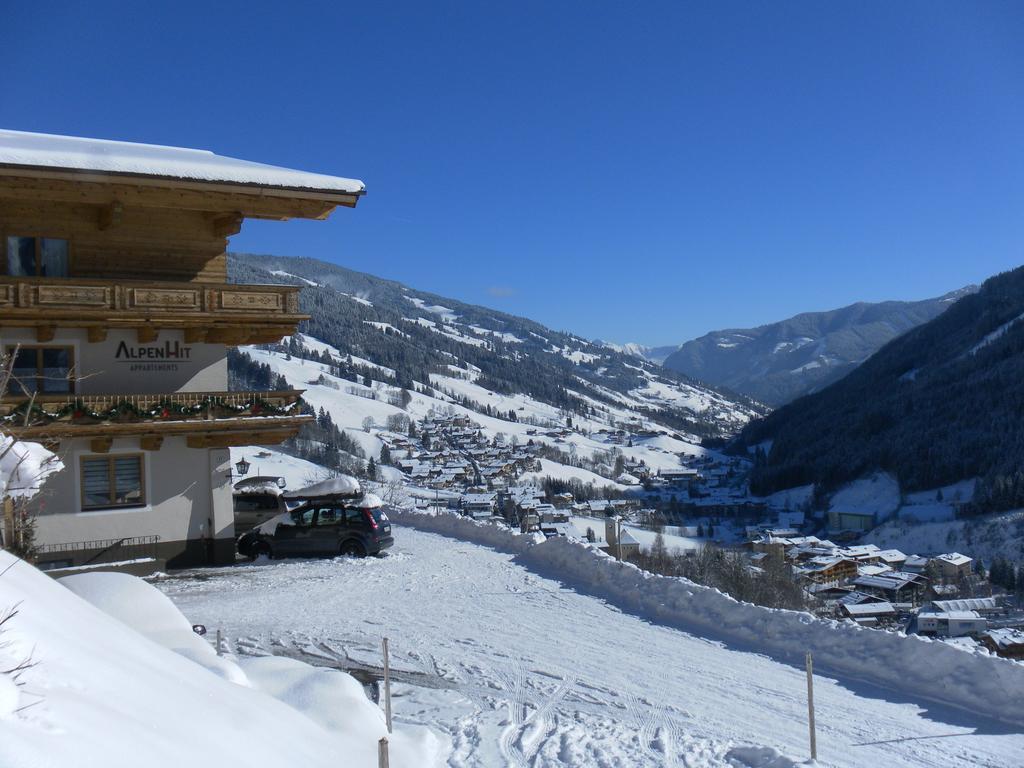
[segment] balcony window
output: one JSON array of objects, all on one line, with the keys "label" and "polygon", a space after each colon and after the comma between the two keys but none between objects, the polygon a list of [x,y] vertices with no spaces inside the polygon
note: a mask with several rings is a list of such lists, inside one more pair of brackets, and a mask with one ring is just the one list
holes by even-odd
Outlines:
[{"label": "balcony window", "polygon": [[69,273],[69,244],[66,239],[25,236],[7,236],[6,242],[8,276],[68,277]]},{"label": "balcony window", "polygon": [[88,510],[141,506],[145,506],[144,477],[144,463],[142,454],[99,456],[82,457],[80,471],[82,510]]},{"label": "balcony window", "polygon": [[12,377],[8,385],[8,395],[54,394],[71,394],[74,390],[74,383],[72,379],[73,357],[73,349],[69,347],[44,347],[23,346],[7,348],[7,355],[13,358]]}]

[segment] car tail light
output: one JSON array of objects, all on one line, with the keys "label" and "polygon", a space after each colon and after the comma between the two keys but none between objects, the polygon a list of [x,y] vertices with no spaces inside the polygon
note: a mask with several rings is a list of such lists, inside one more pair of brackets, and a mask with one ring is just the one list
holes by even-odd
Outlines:
[{"label": "car tail light", "polygon": [[378,523],[374,518],[372,512],[367,510],[363,512],[371,526],[375,531],[378,527]]}]

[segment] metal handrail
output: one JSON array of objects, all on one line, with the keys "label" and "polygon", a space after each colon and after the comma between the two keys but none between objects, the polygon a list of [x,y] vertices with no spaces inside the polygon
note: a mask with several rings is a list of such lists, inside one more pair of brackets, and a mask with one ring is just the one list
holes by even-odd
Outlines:
[{"label": "metal handrail", "polygon": [[84,551],[94,549],[103,548],[105,552],[115,546],[129,542],[126,546],[156,545],[160,540],[160,535],[145,535],[147,536],[126,537],[118,539],[111,539],[91,540],[40,545],[36,550],[41,554],[47,554]]}]

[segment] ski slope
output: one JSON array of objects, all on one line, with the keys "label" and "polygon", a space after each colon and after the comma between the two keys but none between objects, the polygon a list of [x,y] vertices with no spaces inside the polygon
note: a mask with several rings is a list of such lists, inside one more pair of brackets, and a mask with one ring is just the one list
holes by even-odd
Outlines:
[{"label": "ski slope", "polygon": [[[159,586],[191,620],[223,628],[238,652],[262,653],[307,652],[342,665],[380,666],[379,644],[369,638],[389,636],[394,667],[414,676],[418,684],[395,684],[397,722],[428,725],[452,737],[451,766],[789,766],[807,758],[805,671],[763,654],[703,638],[621,610],[584,592],[593,587],[539,575],[527,557],[398,525],[395,547],[385,559],[289,561],[186,573],[161,580]],[[1015,729],[966,712],[918,700],[906,693],[819,675],[816,679],[819,760],[824,764],[842,766],[974,765],[1004,768],[1024,764],[1024,736]]]}]

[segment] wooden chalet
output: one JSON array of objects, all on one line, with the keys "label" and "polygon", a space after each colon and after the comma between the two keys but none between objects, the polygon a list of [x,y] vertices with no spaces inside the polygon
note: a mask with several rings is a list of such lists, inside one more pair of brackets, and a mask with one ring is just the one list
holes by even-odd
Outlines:
[{"label": "wooden chalet", "polygon": [[362,182],[222,157],[206,151],[0,130],[0,309],[0,344],[13,365],[13,378],[0,403],[3,431],[22,439],[40,441],[57,451],[65,465],[34,502],[41,565],[53,567],[89,564],[117,553],[138,554],[140,545],[171,566],[234,561],[234,543],[229,446],[277,443],[295,434],[308,417],[298,414],[299,392],[227,392],[227,350],[230,345],[271,342],[293,332],[302,319],[296,286],[229,284],[225,248],[246,219],[325,219],[336,206],[354,207],[364,191]]}]

